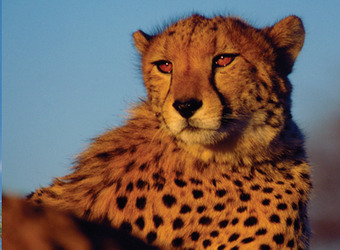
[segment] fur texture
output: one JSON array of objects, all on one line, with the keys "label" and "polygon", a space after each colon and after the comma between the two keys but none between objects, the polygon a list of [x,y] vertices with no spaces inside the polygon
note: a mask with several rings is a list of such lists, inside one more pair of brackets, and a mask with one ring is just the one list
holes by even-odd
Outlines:
[{"label": "fur texture", "polygon": [[141,31],[134,33],[135,45],[141,56],[143,76],[148,95],[147,99],[134,107],[125,125],[107,132],[95,139],[88,149],[79,156],[73,172],[69,175],[55,180],[51,186],[39,189],[29,197],[32,202],[57,207],[90,221],[104,223],[127,232],[142,239],[147,243],[166,248],[197,249],[259,249],[308,248],[309,233],[306,208],[311,187],[310,172],[303,146],[303,137],[291,117],[291,85],[287,77],[303,44],[305,32],[301,20],[295,16],[287,17],[273,26],[262,29],[255,28],[238,18],[220,16],[210,19],[197,14],[177,22],[156,35],[148,35]]}]

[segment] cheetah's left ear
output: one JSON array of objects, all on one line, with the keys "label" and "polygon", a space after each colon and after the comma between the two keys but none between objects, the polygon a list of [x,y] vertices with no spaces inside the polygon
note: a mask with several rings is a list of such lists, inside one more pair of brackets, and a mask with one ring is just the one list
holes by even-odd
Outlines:
[{"label": "cheetah's left ear", "polygon": [[135,46],[140,54],[143,54],[146,50],[148,46],[150,41],[152,38],[153,37],[149,35],[140,30],[138,30],[133,34],[134,42]]},{"label": "cheetah's left ear", "polygon": [[[301,19],[296,16],[290,16],[280,21],[270,28],[269,32],[269,36],[270,36],[276,48],[276,52],[278,53],[278,58],[280,67],[285,66],[287,72],[285,73],[290,73],[292,67],[297,57],[303,46],[305,35],[305,31]],[[281,65],[284,63],[286,65]]]}]

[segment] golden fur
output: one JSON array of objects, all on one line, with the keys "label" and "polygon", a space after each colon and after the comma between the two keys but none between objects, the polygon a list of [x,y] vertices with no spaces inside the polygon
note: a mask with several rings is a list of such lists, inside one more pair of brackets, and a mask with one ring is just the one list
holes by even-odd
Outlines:
[{"label": "golden fur", "polygon": [[87,220],[109,224],[113,227],[126,231],[150,244],[165,248],[198,249],[259,249],[308,248],[309,233],[306,208],[311,187],[310,171],[303,148],[303,137],[291,118],[290,107],[291,85],[287,77],[303,44],[305,34],[301,20],[294,16],[287,17],[271,27],[256,29],[240,19],[231,17],[216,17],[211,19],[198,15],[193,15],[170,26],[158,34],[148,35],[141,31],[134,33],[135,45],[141,56],[143,77],[149,97],[131,110],[131,114],[125,125],[107,132],[95,139],[88,149],[79,155],[73,173],[54,181],[53,185],[37,190],[29,199],[36,204],[41,203],[71,212]]}]

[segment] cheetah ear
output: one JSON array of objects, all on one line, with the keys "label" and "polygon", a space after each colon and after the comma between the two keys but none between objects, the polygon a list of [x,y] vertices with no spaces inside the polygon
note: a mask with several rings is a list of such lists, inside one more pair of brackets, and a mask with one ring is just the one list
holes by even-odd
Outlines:
[{"label": "cheetah ear", "polygon": [[143,54],[146,50],[149,45],[150,41],[152,38],[153,37],[149,35],[140,30],[138,30],[133,34],[134,42],[135,46],[140,54]]},{"label": "cheetah ear", "polygon": [[298,55],[303,46],[305,35],[305,31],[301,19],[296,16],[292,15],[283,19],[270,28],[269,34],[276,48],[276,53],[278,54],[277,63],[281,70],[284,69],[285,73],[289,74]]}]

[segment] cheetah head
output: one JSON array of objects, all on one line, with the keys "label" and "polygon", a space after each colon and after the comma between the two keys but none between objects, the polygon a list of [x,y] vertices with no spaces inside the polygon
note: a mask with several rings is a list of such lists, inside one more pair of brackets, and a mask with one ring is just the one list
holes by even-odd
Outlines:
[{"label": "cheetah head", "polygon": [[278,134],[284,126],[284,122],[290,115],[290,96],[291,86],[287,77],[304,42],[304,29],[301,21],[298,17],[292,16],[285,18],[273,26],[262,29],[256,29],[240,19],[232,17],[216,17],[211,19],[198,15],[194,15],[170,26],[158,34],[148,35],[141,31],[134,32],[134,39],[135,45],[141,55],[143,76],[149,99],[155,112],[170,133],[180,141],[190,145],[218,145],[228,140],[239,140],[246,137],[255,145],[254,141],[269,141]]}]

